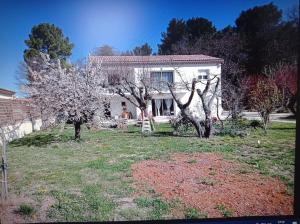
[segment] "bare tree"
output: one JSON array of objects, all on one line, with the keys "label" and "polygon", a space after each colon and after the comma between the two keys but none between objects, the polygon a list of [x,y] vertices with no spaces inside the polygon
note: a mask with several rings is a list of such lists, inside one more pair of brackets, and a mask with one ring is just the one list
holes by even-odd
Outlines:
[{"label": "bare tree", "polygon": [[282,96],[275,82],[272,78],[260,75],[256,77],[252,76],[248,78],[249,88],[248,86],[249,102],[251,107],[257,111],[260,115],[263,123],[263,127],[265,132],[267,131],[267,125],[270,119],[270,115],[280,104],[281,98]]},{"label": "bare tree", "polygon": [[222,58],[225,61],[222,65],[222,80],[221,80],[223,88],[222,89],[222,104],[225,109],[229,111],[229,115],[234,119],[238,118],[239,115],[244,108],[243,102],[244,98],[244,92],[243,87],[241,83],[243,74],[245,69],[241,62],[245,59],[245,55],[242,51],[242,40],[232,27],[229,26],[218,32],[211,38],[207,38],[199,37],[195,42],[191,44],[188,36],[183,36],[183,38],[172,46],[172,51],[177,54],[204,54]]},{"label": "bare tree", "polygon": [[[218,94],[220,82],[220,78],[215,76],[215,77],[212,78],[207,80],[205,84],[205,87],[203,91],[201,91],[200,87],[198,90],[197,88],[197,93],[201,100],[202,105],[205,116],[204,127],[204,136],[205,138],[209,138],[211,136],[212,132],[212,108],[214,101]],[[216,78],[217,82],[216,80],[215,86],[212,86],[213,83],[211,82]]]},{"label": "bare tree", "polygon": [[296,115],[297,99],[297,85],[298,73],[297,64],[290,64],[282,62],[278,63],[273,66],[266,66],[263,73],[271,79],[274,80],[281,93],[282,97],[281,98],[281,107],[283,107],[279,109],[287,109],[295,115]]},{"label": "bare tree", "polygon": [[196,129],[198,137],[201,138],[203,137],[204,132],[200,118],[197,117],[193,115],[189,109],[189,107],[193,99],[196,88],[197,81],[195,80],[197,79],[193,79],[191,85],[191,87],[189,88],[187,83],[185,81],[186,87],[189,91],[190,90],[190,93],[187,102],[184,103],[180,101],[176,95],[175,91],[176,89],[176,85],[172,83],[167,83],[169,89],[171,93],[172,97],[176,103],[179,109],[180,109],[180,113],[183,118],[184,119],[188,120],[194,127]]},{"label": "bare tree", "polygon": [[115,63],[117,64],[104,65],[107,79],[107,86],[110,91],[126,99],[135,106],[141,110],[142,121],[146,115],[147,117],[147,107],[152,98],[151,92],[153,89],[150,83],[150,73],[149,69],[146,65],[142,65],[138,70],[138,72],[135,72],[133,67],[125,63]]},{"label": "bare tree", "polygon": [[245,107],[245,102],[244,104],[246,92],[245,86],[244,88],[243,84],[243,80],[242,75],[235,75],[237,76],[230,78],[232,79],[222,79],[222,88],[220,92],[221,93],[222,101],[223,108],[228,111],[228,118],[230,117],[234,120],[235,120],[240,117],[239,116]]},{"label": "bare tree", "polygon": [[37,105],[41,110],[44,124],[53,123],[54,120],[59,123],[67,122],[74,124],[75,130],[75,139],[80,139],[81,124],[90,122],[93,119],[94,115],[98,112],[104,116],[104,110],[103,106],[106,99],[104,94],[105,90],[101,84],[103,81],[101,74],[101,64],[97,66],[92,66],[88,64],[84,67],[74,66],[67,68],[62,67],[59,60],[50,60],[48,56],[49,55],[41,54],[41,62],[42,68],[39,72],[28,66],[27,68],[32,80],[26,85],[24,89],[35,105]]}]

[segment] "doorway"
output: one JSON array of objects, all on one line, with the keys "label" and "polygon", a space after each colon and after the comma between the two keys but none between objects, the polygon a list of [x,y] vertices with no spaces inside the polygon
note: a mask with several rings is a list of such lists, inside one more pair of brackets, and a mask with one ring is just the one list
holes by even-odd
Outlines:
[{"label": "doorway", "polygon": [[170,116],[174,115],[174,100],[171,98],[168,98],[164,99],[152,99],[152,112],[153,116]]}]

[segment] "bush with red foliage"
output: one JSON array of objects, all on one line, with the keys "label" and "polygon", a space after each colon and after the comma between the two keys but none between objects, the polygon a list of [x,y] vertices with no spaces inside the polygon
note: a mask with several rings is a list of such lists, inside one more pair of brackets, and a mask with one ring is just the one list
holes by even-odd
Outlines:
[{"label": "bush with red foliage", "polygon": [[279,106],[282,95],[279,90],[274,79],[264,75],[254,75],[246,78],[244,81],[245,88],[247,93],[249,106],[260,114],[263,124],[265,132],[267,128],[267,124],[269,121],[269,117],[272,112]]},{"label": "bush with red foliage", "polygon": [[282,64],[276,67],[273,72],[274,80],[276,84],[280,90],[283,96],[284,104],[284,106],[288,109],[293,113],[296,114],[297,91],[297,75],[298,73],[296,64],[289,65],[287,64]]}]

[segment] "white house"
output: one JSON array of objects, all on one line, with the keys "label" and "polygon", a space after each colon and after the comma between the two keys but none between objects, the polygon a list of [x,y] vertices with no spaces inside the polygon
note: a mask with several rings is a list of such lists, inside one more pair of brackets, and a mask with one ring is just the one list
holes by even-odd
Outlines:
[{"label": "white house", "polygon": [[0,89],[0,99],[11,99],[15,98],[15,92],[13,91],[1,88]]},{"label": "white house", "polygon": [[[195,88],[203,89],[207,80],[215,76],[221,78],[221,65],[224,61],[219,58],[203,55],[156,55],[154,56],[90,56],[88,61],[105,64],[116,63],[125,63],[133,69],[133,78],[137,81],[137,75],[144,71],[146,66],[150,77],[151,82],[159,83],[161,80],[175,83],[175,86],[178,86],[175,91],[178,98],[183,102],[187,102],[190,93],[187,89],[183,87],[184,82],[190,82],[195,78],[200,81]],[[166,86],[158,86],[161,91],[152,91],[152,100],[148,104],[148,113],[152,114],[157,119],[177,115],[180,111],[173,99],[170,92]],[[133,119],[139,118],[140,110],[127,100],[118,95],[115,94],[111,96],[109,109],[111,117],[120,117],[125,107]],[[202,111],[201,101],[196,92],[190,106],[190,109],[193,113],[202,115],[201,111]],[[214,103],[212,110],[212,116],[216,116],[217,110],[216,111],[217,100],[219,100],[219,105],[221,105],[220,93]],[[223,112],[221,106],[219,106],[219,113]]]}]

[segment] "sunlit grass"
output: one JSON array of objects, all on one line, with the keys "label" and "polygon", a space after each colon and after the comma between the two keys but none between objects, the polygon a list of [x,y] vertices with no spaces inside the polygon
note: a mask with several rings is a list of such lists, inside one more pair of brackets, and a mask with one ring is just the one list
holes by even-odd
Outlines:
[{"label": "sunlit grass", "polygon": [[[153,135],[142,136],[138,127],[129,126],[128,131],[112,130],[93,131],[83,128],[82,140],[78,142],[73,140],[73,126],[67,126],[61,134],[58,129],[34,133],[9,144],[8,152],[9,176],[9,188],[10,194],[19,197],[29,198],[35,201],[37,210],[50,198],[52,202],[45,210],[48,221],[75,221],[98,220],[157,219],[168,217],[184,218],[184,210],[181,217],[172,213],[171,205],[157,196],[148,198],[134,198],[134,193],[138,190],[133,188],[130,166],[137,161],[153,159],[168,160],[170,154],[177,152],[191,153],[198,152],[216,152],[222,154],[225,158],[247,165],[241,172],[247,172],[247,169],[254,169],[264,175],[279,177],[286,185],[289,193],[293,194],[295,133],[295,124],[273,122],[266,134],[260,129],[250,131],[250,135],[243,138],[226,136],[216,136],[211,139],[199,139],[194,136],[172,136],[172,128],[167,124],[160,124]],[[191,217],[200,216],[196,211],[189,209],[186,215]],[[120,201],[130,198],[133,202],[123,205]]]}]

